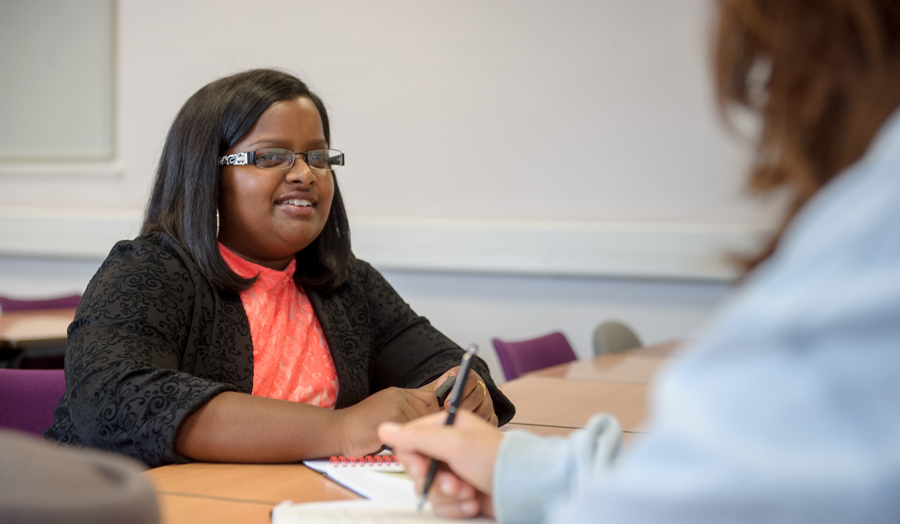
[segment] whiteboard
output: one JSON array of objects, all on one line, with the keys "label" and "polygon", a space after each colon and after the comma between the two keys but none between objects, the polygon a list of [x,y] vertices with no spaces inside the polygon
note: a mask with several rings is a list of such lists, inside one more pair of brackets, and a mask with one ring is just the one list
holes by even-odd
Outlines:
[{"label": "whiteboard", "polygon": [[6,0],[0,3],[0,131],[0,161],[26,161],[95,160],[111,159],[113,152],[113,3],[109,0]]}]

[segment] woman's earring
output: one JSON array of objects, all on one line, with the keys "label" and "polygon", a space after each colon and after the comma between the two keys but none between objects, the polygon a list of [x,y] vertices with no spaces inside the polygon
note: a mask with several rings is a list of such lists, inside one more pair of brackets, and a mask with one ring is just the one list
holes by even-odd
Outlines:
[{"label": "woman's earring", "polygon": [[219,212],[217,208],[216,210],[216,235],[218,238],[219,228],[220,227],[219,224],[220,224],[219,217]]}]

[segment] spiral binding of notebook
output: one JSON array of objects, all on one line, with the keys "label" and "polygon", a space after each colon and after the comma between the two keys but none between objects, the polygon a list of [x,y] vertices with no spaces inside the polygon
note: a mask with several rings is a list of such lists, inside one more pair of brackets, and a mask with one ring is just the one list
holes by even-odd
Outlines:
[{"label": "spiral binding of notebook", "polygon": [[336,456],[329,457],[329,465],[333,467],[382,466],[396,466],[400,464],[396,456],[392,455],[369,455],[356,457]]},{"label": "spiral binding of notebook", "polygon": [[394,455],[388,452],[383,452],[378,454],[359,457],[333,456],[328,459],[302,461],[306,466],[325,475],[336,482],[366,498],[385,501],[402,501],[414,507],[417,500],[412,479],[404,475],[404,467]]},{"label": "spiral binding of notebook", "polygon": [[329,475],[343,471],[362,470],[369,470],[383,472],[401,472],[405,469],[396,456],[389,451],[385,450],[377,454],[362,456],[333,456],[327,459],[311,460],[306,460],[302,462],[312,469]]}]

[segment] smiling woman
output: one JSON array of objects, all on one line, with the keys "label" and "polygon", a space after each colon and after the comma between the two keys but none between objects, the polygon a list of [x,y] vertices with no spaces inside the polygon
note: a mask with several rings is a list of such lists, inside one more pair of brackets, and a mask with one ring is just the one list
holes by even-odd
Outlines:
[{"label": "smiling woman", "polygon": [[[375,431],[380,422],[409,420],[439,410],[433,390],[456,372],[463,351],[410,309],[376,270],[352,256],[348,222],[333,169],[343,164],[343,153],[331,148],[328,115],[321,100],[296,77],[279,71],[260,69],[233,75],[205,86],[188,100],[177,115],[167,137],[140,238],[117,243],[86,290],[69,333],[66,356],[66,389],[46,436],[57,441],[117,451],[139,459],[152,466],[194,460],[233,462],[287,462],[335,454],[356,455],[377,451],[382,445]],[[493,424],[510,421],[515,409],[495,386],[481,360],[467,378],[463,406]]]}]

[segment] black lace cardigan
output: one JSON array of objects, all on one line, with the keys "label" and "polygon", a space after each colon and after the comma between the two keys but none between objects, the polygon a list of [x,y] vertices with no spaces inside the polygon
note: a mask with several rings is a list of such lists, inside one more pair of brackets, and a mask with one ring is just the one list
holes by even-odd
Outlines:
[{"label": "black lace cardigan", "polygon": [[[253,350],[248,319],[237,293],[215,292],[189,255],[168,235],[157,233],[117,243],[88,286],[68,331],[65,366],[66,391],[54,413],[54,425],[45,432],[45,437],[60,442],[120,452],[153,466],[188,461],[174,452],[175,435],[183,420],[214,396],[225,391],[252,392]],[[415,388],[431,381],[460,362],[463,351],[410,308],[376,270],[364,262],[356,260],[348,281],[335,291],[324,293],[306,289],[331,351],[339,382],[336,408],[354,405],[373,393],[391,386]],[[494,386],[485,363],[479,359],[474,368],[485,379],[500,423],[510,421],[515,411],[512,403]]]}]

